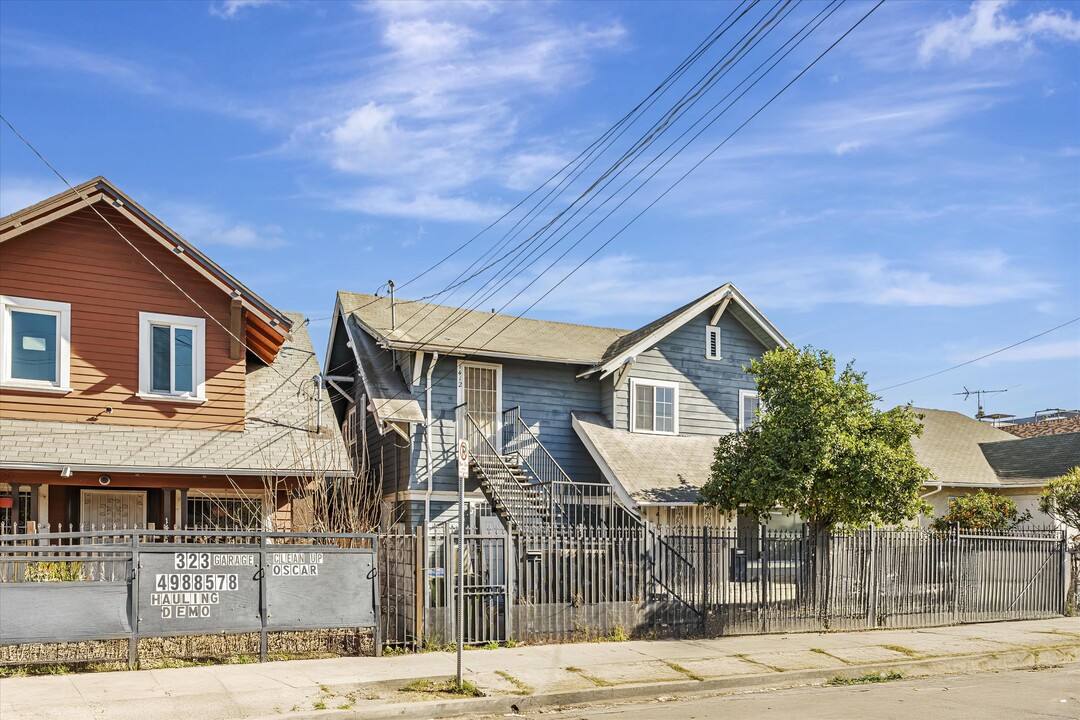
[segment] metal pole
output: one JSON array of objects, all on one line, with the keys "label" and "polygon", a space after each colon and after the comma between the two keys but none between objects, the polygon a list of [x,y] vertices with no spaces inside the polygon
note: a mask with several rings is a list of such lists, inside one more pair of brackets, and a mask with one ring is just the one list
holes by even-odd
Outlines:
[{"label": "metal pole", "polygon": [[[461,688],[463,683],[462,670],[462,662],[464,639],[464,553],[465,531],[464,504],[464,488],[468,465],[467,454],[468,443],[463,441],[464,448],[459,450],[458,495],[458,533],[457,594],[457,648],[456,675],[457,687]],[[465,469],[461,469],[462,455],[466,458],[464,462]]]}]

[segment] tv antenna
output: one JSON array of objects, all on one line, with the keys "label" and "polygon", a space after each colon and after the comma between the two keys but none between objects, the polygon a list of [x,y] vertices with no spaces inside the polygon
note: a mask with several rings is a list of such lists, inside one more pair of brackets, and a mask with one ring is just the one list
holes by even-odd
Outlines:
[{"label": "tv antenna", "polygon": [[954,393],[954,395],[963,395],[966,402],[972,395],[976,396],[978,407],[975,418],[981,420],[985,417],[982,400],[983,395],[993,394],[1007,392],[1009,389],[993,390],[986,390],[982,389],[976,390],[969,390],[965,385],[963,392]]}]

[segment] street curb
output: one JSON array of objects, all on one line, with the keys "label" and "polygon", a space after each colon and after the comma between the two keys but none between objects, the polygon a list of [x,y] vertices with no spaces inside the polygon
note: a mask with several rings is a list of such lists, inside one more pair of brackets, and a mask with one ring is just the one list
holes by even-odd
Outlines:
[{"label": "street curb", "polygon": [[325,710],[292,712],[262,717],[257,720],[424,720],[472,714],[476,715],[518,713],[585,704],[740,691],[778,689],[823,683],[836,677],[856,678],[870,672],[898,672],[906,679],[1033,668],[1080,662],[1080,644],[1064,646],[1027,648],[978,654],[846,666],[841,668],[788,671],[705,679],[601,687],[524,696],[503,695],[480,698],[409,703],[345,710]]}]

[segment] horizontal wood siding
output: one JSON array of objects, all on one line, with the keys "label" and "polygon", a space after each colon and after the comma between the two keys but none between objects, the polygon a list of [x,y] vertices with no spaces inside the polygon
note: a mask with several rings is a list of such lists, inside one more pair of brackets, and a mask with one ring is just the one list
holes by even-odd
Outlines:
[{"label": "horizontal wood siding", "polygon": [[230,359],[230,336],[220,324],[229,327],[231,302],[228,296],[115,211],[101,204],[97,207],[133,243],[212,315],[206,319],[206,403],[198,405],[177,402],[145,401],[136,397],[139,387],[139,311],[205,318],[205,314],[110,229],[91,209],[84,209],[0,244],[0,294],[71,303],[71,393],[67,395],[0,390],[0,416],[8,418],[233,430],[244,429],[246,359]]},{"label": "horizontal wood siding", "polygon": [[[367,419],[368,459],[369,465],[375,473],[375,479],[382,477],[382,495],[384,496],[408,489],[409,469],[409,443],[396,432],[388,428],[384,435],[379,434],[373,414],[366,413]],[[358,434],[357,442],[362,442],[362,437]]]},{"label": "horizontal wood siding", "polygon": [[520,406],[522,418],[572,480],[579,482],[600,482],[600,471],[572,427],[571,411],[597,413],[601,410],[600,383],[592,379],[577,380],[576,375],[581,368],[569,365],[508,361],[503,364],[503,409]]},{"label": "horizontal wood siding", "polygon": [[[455,411],[457,403],[456,374],[457,358],[441,356],[435,366],[432,376],[432,464],[433,468],[432,489],[436,491],[458,490],[457,467],[454,451],[457,437]],[[418,423],[413,428],[412,465],[416,470],[410,489],[422,490],[427,488],[428,466],[425,441],[425,430],[422,423]],[[429,415],[426,406],[426,377],[419,386],[413,388],[425,417]],[[422,369],[425,375],[433,359],[430,354],[425,354]]]},{"label": "horizontal wood siding", "polygon": [[[738,425],[740,389],[755,390],[754,378],[742,369],[755,357],[759,357],[766,349],[741,323],[727,313],[720,319],[722,359],[713,360],[705,358],[705,328],[712,316],[711,309],[690,321],[663,340],[655,347],[639,355],[629,374],[631,378],[659,380],[679,383],[679,433],[683,435],[720,435],[735,431]],[[614,426],[618,429],[629,430],[629,384],[627,380],[615,394]]]}]

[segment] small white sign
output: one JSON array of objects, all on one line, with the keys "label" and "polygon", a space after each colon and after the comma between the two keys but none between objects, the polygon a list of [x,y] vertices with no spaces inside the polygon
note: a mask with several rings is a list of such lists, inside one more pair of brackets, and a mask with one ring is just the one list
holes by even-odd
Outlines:
[{"label": "small white sign", "polygon": [[468,478],[469,473],[468,452],[469,446],[468,441],[463,439],[459,442],[458,449],[458,477],[463,480]]},{"label": "small white sign", "polygon": [[22,341],[22,350],[41,351],[46,351],[47,347],[46,339],[42,337],[23,336]]}]

